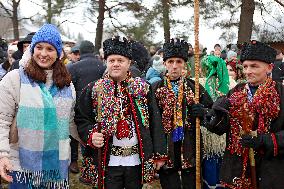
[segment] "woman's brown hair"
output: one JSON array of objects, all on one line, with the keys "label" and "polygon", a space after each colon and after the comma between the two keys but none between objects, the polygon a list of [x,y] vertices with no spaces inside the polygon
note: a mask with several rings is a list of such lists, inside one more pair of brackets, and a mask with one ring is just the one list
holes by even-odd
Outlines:
[{"label": "woman's brown hair", "polygon": [[[68,71],[64,64],[61,60],[57,59],[52,66],[53,70],[53,81],[56,86],[60,89],[61,89],[66,86],[70,86],[71,80],[71,76]],[[29,77],[38,82],[46,82],[46,74],[44,70],[44,69],[41,68],[32,57],[30,62],[28,62],[25,68],[25,71]]]}]

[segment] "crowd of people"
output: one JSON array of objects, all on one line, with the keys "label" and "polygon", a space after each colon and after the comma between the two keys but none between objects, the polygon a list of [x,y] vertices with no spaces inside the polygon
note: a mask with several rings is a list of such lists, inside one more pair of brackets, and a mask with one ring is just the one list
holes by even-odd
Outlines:
[{"label": "crowd of people", "polygon": [[[58,30],[53,24],[45,24],[37,31],[29,34],[17,43],[6,44],[1,38],[0,61],[0,176],[9,183],[9,189],[61,189],[69,188],[69,173],[80,174],[79,179],[82,184],[101,189],[138,189],[158,178],[162,189],[196,189],[196,118],[200,118],[201,128],[201,177],[202,189],[284,189],[284,155],[284,112],[283,93],[284,65],[282,51],[255,40],[241,45],[231,44],[222,49],[221,45],[216,44],[213,51],[208,54],[201,45],[199,54],[194,54],[192,45],[181,39],[175,38],[165,42],[161,48],[147,48],[140,42],[117,36],[105,40],[97,56],[92,42],[85,40],[79,44],[64,47]],[[199,74],[199,103],[195,99],[195,74]],[[200,73],[195,73],[195,60],[200,57]],[[79,167],[79,155],[81,151],[82,161]]]}]

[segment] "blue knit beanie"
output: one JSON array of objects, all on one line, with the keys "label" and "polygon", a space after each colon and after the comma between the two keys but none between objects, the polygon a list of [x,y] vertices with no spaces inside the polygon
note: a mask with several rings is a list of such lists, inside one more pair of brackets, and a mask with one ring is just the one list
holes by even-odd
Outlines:
[{"label": "blue knit beanie", "polygon": [[31,46],[31,52],[33,55],[35,45],[38,43],[43,42],[49,43],[50,45],[54,46],[57,52],[58,59],[60,57],[62,50],[62,42],[60,34],[55,26],[51,24],[44,24],[35,34],[32,39]]}]

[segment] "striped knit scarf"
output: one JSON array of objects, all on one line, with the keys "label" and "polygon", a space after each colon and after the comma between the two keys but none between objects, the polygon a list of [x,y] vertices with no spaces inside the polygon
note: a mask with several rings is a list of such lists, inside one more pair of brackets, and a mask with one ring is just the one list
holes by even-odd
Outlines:
[{"label": "striped knit scarf", "polygon": [[51,183],[57,183],[63,187],[61,188],[67,188],[66,185],[62,186],[62,183],[67,183],[68,187],[68,175],[69,153],[69,126],[70,110],[72,106],[72,92],[70,87],[65,87],[60,90],[53,84],[48,90],[44,83],[38,83],[29,78],[21,66],[19,70],[21,83],[19,107],[17,117],[17,123],[19,138],[19,157],[21,167],[32,182],[31,185],[39,188],[43,188]]}]

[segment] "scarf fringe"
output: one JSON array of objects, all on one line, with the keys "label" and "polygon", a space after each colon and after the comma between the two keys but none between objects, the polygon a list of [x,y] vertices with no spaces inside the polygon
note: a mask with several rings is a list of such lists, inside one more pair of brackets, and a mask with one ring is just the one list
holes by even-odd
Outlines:
[{"label": "scarf fringe", "polygon": [[33,171],[25,170],[21,172],[16,172],[16,183],[27,184],[28,184],[29,188],[37,189],[48,188],[64,189],[68,189],[69,187],[68,177],[67,179],[63,179],[61,178],[59,170],[55,170],[45,171],[44,170],[40,171]]},{"label": "scarf fringe", "polygon": [[226,146],[226,134],[224,134],[221,136],[220,136],[209,131],[204,127],[201,127],[202,138],[204,146],[204,153],[203,158],[206,159],[213,158],[217,155],[218,157],[222,157],[224,154],[224,153]]}]

